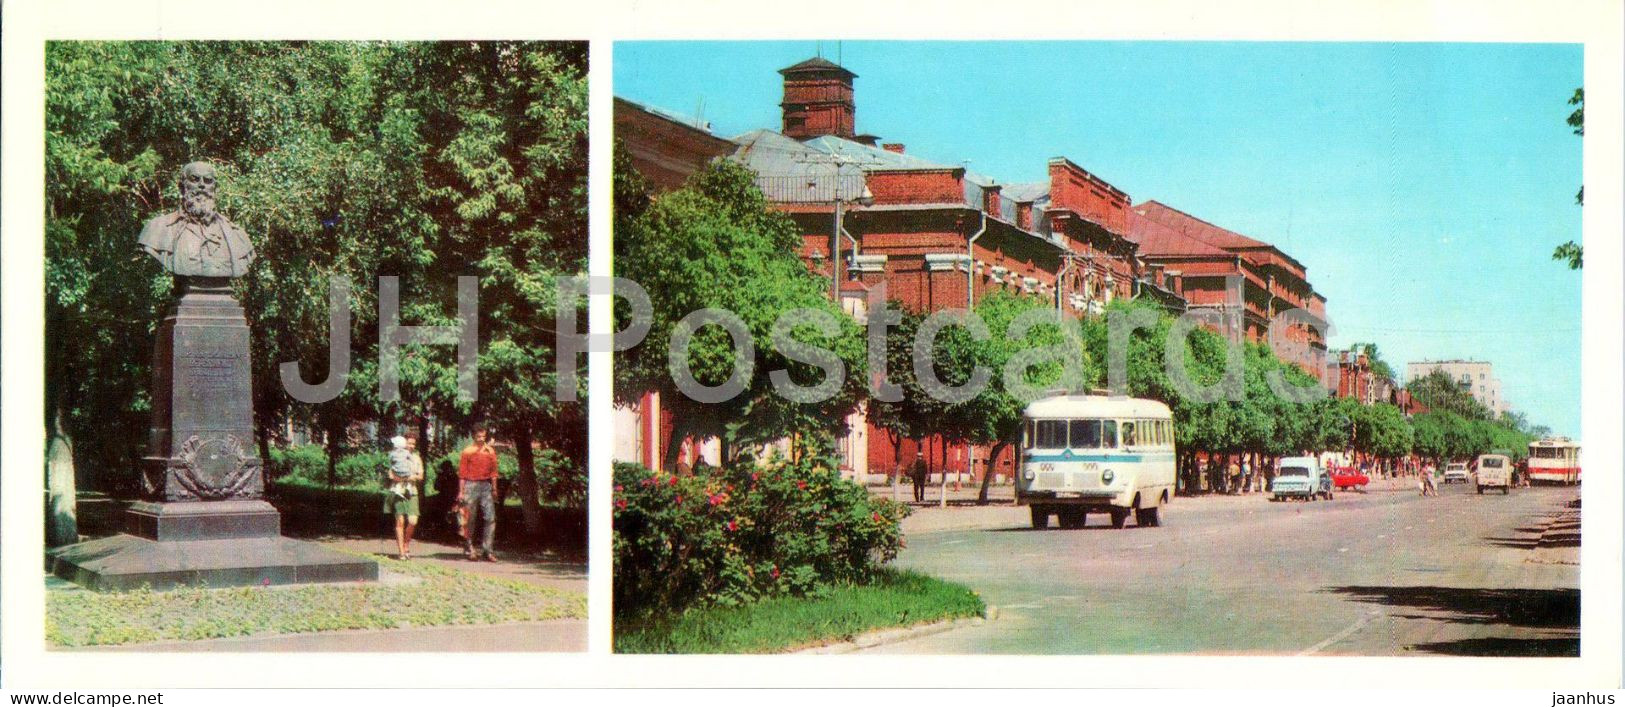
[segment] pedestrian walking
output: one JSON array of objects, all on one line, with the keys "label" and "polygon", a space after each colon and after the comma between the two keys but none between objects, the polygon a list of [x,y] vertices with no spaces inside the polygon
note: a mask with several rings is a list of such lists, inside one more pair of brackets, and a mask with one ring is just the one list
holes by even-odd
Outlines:
[{"label": "pedestrian walking", "polygon": [[923,503],[925,498],[925,487],[929,472],[928,466],[922,452],[917,452],[915,460],[908,471],[912,484],[914,501]]},{"label": "pedestrian walking", "polygon": [[433,481],[434,494],[431,498],[431,506],[427,517],[435,522],[436,526],[456,532],[460,539],[464,536],[462,506],[455,500],[458,495],[460,484],[455,469],[449,460],[442,460],[437,467],[436,475]]},{"label": "pedestrian walking", "polygon": [[1249,493],[1253,490],[1254,480],[1253,470],[1249,459],[1244,458],[1241,465],[1241,480],[1242,478],[1241,491],[1244,494]]},{"label": "pedestrian walking", "polygon": [[384,511],[394,516],[397,545],[397,559],[410,560],[410,545],[420,512],[420,496],[417,484],[422,480],[422,464],[414,452],[415,440],[396,435],[391,441],[393,447],[389,455],[389,481],[384,500]]},{"label": "pedestrian walking", "polygon": [[[460,484],[458,502],[466,508],[467,522],[464,546],[466,557],[470,560],[482,559],[491,562],[498,561],[492,552],[496,525],[495,484],[498,477],[497,455],[489,440],[490,434],[485,429],[476,429],[473,434],[473,442],[461,451],[458,474]],[[479,552],[475,547],[475,539],[479,538]]]}]

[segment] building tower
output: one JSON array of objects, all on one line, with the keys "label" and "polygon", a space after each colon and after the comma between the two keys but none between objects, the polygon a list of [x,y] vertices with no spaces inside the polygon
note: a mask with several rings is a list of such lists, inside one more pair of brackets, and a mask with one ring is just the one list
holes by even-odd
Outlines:
[{"label": "building tower", "polygon": [[855,110],[853,84],[856,74],[834,63],[820,57],[806,60],[778,71],[784,78],[784,91],[781,105],[783,117],[783,134],[800,141],[828,134],[849,139],[855,138]]}]

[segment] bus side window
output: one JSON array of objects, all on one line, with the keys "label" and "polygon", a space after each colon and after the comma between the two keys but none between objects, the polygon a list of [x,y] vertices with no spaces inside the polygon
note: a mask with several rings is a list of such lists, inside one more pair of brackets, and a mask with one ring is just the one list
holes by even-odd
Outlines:
[{"label": "bus side window", "polygon": [[1131,446],[1136,446],[1138,443],[1136,436],[1136,426],[1134,421],[1125,421],[1120,424],[1121,434],[1122,446],[1126,447]]},{"label": "bus side window", "polygon": [[1081,420],[1071,420],[1070,425],[1070,447],[1076,449],[1094,449],[1100,447],[1100,420],[1083,419]]},{"label": "bus side window", "polygon": [[1102,423],[1101,446],[1104,448],[1115,448],[1118,446],[1117,441],[1117,422],[1114,420],[1104,420]]}]

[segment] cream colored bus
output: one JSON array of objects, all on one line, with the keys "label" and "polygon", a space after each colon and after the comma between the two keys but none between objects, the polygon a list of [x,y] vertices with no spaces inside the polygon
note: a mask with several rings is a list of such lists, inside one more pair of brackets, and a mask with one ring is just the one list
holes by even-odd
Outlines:
[{"label": "cream colored bus", "polygon": [[1122,528],[1131,513],[1140,527],[1160,525],[1160,508],[1170,502],[1175,493],[1175,431],[1169,408],[1158,401],[1097,395],[1057,395],[1034,401],[1026,409],[1016,488],[1017,504],[1030,506],[1032,527],[1047,528],[1050,515],[1056,516],[1062,528],[1083,528],[1090,512],[1105,513],[1114,527]]}]

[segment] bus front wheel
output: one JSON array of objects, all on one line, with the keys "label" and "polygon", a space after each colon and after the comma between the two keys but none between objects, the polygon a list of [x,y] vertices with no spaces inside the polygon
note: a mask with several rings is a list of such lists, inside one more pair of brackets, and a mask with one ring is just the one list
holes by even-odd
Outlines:
[{"label": "bus front wheel", "polygon": [[1110,512],[1110,519],[1113,528],[1119,529],[1124,528],[1127,519],[1129,515],[1128,509],[1113,508]]},{"label": "bus front wheel", "polygon": [[1043,529],[1047,528],[1050,514],[1048,510],[1039,506],[1031,506],[1031,526],[1035,529]]}]

